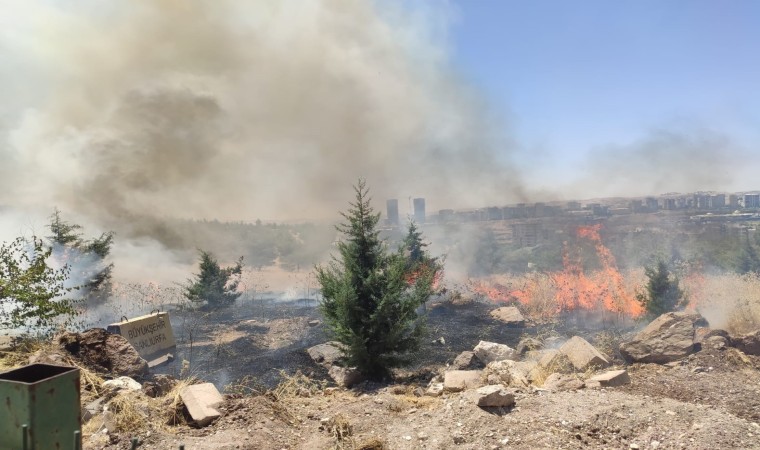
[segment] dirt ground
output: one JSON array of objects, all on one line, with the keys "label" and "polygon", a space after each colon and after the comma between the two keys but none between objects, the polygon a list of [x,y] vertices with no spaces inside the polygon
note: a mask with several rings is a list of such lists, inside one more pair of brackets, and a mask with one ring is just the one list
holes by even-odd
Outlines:
[{"label": "dirt ground", "polygon": [[[224,331],[209,329],[208,345],[218,345],[237,359],[235,377],[245,372],[255,375],[269,373],[268,367],[253,368],[258,363],[280,366],[288,374],[298,368],[312,378],[292,378],[288,388],[253,395],[229,394],[221,409],[222,417],[207,428],[197,429],[183,425],[156,432],[136,433],[143,449],[169,449],[184,444],[186,449],[466,449],[578,449],[582,448],[617,449],[760,449],[760,359],[729,348],[718,350],[710,347],[671,365],[637,364],[627,366],[632,382],[623,387],[552,392],[533,387],[516,390],[516,406],[508,409],[488,409],[477,407],[468,392],[445,394],[440,397],[419,396],[431,377],[463,350],[471,349],[482,338],[515,345],[521,334],[546,335],[547,329],[529,328],[518,332],[489,321],[487,313],[492,304],[438,305],[430,314],[431,339],[444,336],[446,344],[427,342],[416,365],[408,368],[400,381],[384,383],[364,383],[351,390],[331,388],[324,370],[303,356],[308,345],[325,338],[320,325],[308,324],[316,315],[315,309],[302,309],[299,315],[266,319],[247,319],[227,324]],[[130,435],[93,435],[84,448],[130,449]],[[277,356],[277,360],[245,353],[246,348]]]}]

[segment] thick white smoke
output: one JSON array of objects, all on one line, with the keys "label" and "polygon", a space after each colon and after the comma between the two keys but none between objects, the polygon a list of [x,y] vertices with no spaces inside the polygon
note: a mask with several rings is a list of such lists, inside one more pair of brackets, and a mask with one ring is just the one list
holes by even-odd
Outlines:
[{"label": "thick white smoke", "polygon": [[429,205],[448,207],[507,203],[522,196],[519,179],[504,156],[508,142],[476,93],[454,75],[437,32],[442,15],[410,14],[396,3],[365,0],[287,0],[272,2],[129,0],[102,2],[81,0],[67,3],[4,1],[0,45],[3,54],[0,115],[0,205],[34,205],[83,215],[107,229],[122,231],[138,217],[197,217],[251,220],[258,218],[333,218],[351,197],[350,185],[360,176],[366,176],[376,198],[425,196]]}]

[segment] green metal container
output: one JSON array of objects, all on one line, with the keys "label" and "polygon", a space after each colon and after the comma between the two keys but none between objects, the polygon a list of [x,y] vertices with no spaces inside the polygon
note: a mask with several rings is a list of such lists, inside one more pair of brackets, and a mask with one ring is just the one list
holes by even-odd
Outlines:
[{"label": "green metal container", "polygon": [[81,425],[80,388],[80,374],[77,368],[38,364],[34,364],[0,374],[0,447],[4,450],[80,450],[79,434]]}]

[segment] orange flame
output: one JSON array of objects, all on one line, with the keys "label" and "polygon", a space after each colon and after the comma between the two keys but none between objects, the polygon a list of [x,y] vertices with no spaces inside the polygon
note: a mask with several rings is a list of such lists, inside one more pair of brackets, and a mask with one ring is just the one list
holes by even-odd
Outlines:
[{"label": "orange flame", "polygon": [[474,291],[498,302],[510,302],[515,301],[537,312],[539,316],[555,316],[570,310],[605,311],[632,317],[638,317],[644,312],[642,305],[635,299],[635,294],[627,289],[622,275],[618,270],[614,256],[602,242],[600,234],[601,224],[579,227],[576,234],[578,238],[591,242],[594,246],[601,268],[588,274],[583,269],[582,259],[578,250],[572,251],[566,241],[563,250],[563,271],[547,274],[554,291],[554,303],[548,306],[535,304],[539,301],[538,289],[539,285],[537,278],[528,278],[522,289],[511,290],[504,286],[497,284],[486,286],[481,283],[473,286]]}]

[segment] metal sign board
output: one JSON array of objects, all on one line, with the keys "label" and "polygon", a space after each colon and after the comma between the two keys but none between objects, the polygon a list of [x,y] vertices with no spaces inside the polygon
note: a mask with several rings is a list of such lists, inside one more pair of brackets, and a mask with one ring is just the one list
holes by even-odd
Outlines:
[{"label": "metal sign board", "polygon": [[151,367],[170,360],[166,355],[173,354],[176,349],[176,342],[171,325],[168,312],[160,312],[138,317],[109,325],[106,330],[115,334],[119,334],[128,340],[141,356],[148,361]]}]

